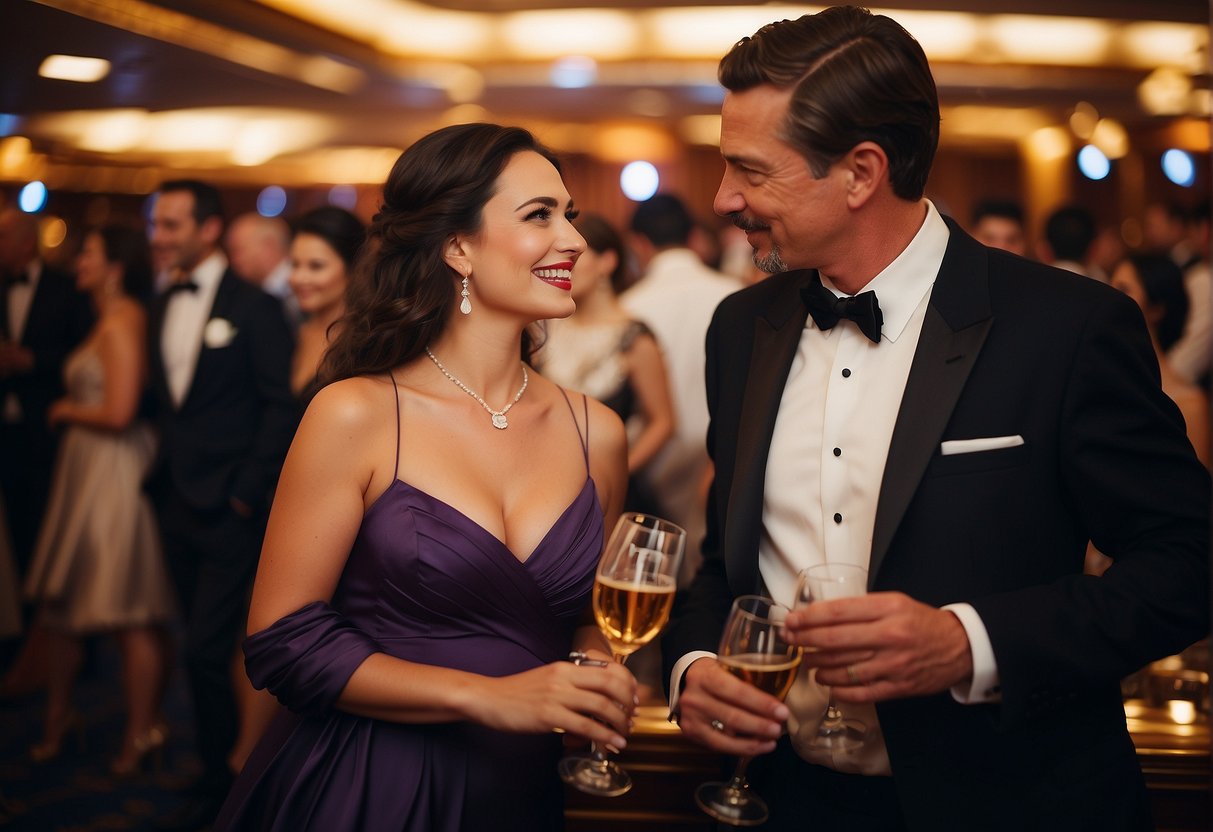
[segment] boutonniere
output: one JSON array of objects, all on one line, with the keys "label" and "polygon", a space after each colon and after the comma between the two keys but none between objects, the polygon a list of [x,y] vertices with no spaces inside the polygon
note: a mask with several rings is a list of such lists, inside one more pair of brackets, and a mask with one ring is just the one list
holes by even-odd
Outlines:
[{"label": "boutonniere", "polygon": [[212,318],[207,323],[204,330],[203,337],[205,346],[212,349],[222,348],[228,346],[235,336],[238,330],[229,320],[221,318]]}]

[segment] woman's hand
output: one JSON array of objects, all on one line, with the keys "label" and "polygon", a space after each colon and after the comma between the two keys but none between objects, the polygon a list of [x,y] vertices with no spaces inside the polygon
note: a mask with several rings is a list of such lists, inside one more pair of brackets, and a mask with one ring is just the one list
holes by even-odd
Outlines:
[{"label": "woman's hand", "polygon": [[606,666],[577,665],[570,662],[557,662],[506,677],[490,678],[473,694],[467,708],[468,718],[501,731],[524,733],[542,733],[556,731],[579,736],[620,750],[626,746],[625,735],[630,732],[633,711],[637,703],[635,678],[624,667],[598,651],[588,651],[592,658],[607,661]]}]

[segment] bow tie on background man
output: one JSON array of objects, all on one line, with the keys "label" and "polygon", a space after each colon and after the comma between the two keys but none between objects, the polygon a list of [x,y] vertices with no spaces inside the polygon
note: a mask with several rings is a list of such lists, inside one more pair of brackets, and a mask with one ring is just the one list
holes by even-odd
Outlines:
[{"label": "bow tie on background man", "polygon": [[6,288],[21,284],[28,285],[30,281],[27,271],[23,271],[11,273],[3,275],[3,280],[0,280],[0,284]]},{"label": "bow tie on background man", "polygon": [[820,276],[815,274],[810,284],[801,289],[801,294],[804,302],[817,327],[822,330],[832,329],[842,318],[853,321],[864,335],[876,344],[880,341],[883,318],[875,292],[868,290],[852,297],[838,297],[821,283]]},{"label": "bow tie on background man", "polygon": [[169,284],[165,289],[165,293],[170,296],[176,293],[183,292],[187,292],[192,294],[197,292],[199,288],[198,284],[192,281],[180,281]]}]

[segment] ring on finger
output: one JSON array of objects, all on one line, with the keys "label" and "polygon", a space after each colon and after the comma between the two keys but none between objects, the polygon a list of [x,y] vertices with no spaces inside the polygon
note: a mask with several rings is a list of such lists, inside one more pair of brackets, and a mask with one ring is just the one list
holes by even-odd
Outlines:
[{"label": "ring on finger", "polygon": [[716,731],[722,733],[724,732],[726,727],[724,723],[718,719],[713,719],[710,723],[711,727]]},{"label": "ring on finger", "polygon": [[862,684],[859,679],[854,669],[854,665],[847,665],[846,670],[849,680],[854,685],[858,685]]}]

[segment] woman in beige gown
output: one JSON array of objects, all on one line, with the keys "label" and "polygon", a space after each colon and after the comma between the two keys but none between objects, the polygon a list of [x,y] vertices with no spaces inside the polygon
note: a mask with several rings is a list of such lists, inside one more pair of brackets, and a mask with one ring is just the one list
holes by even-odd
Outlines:
[{"label": "woman in beige gown", "polygon": [[38,606],[37,623],[47,631],[49,660],[48,695],[43,737],[30,751],[39,763],[59,756],[65,738],[84,729],[71,697],[80,664],[83,635],[110,632],[118,638],[123,659],[123,680],[127,718],[122,747],[110,768],[116,775],[134,774],[146,756],[162,747],[166,735],[158,716],[165,685],[167,638],[163,628],[173,609],[153,511],[140,487],[155,446],[152,430],[136,416],[147,374],[145,309],[139,300],[150,286],[146,240],[139,230],[111,226],[87,233],[77,264],[79,288],[90,295],[99,317],[86,339],[64,364],[67,395],[50,406],[48,419],[63,431],[49,502],[24,591]]}]

